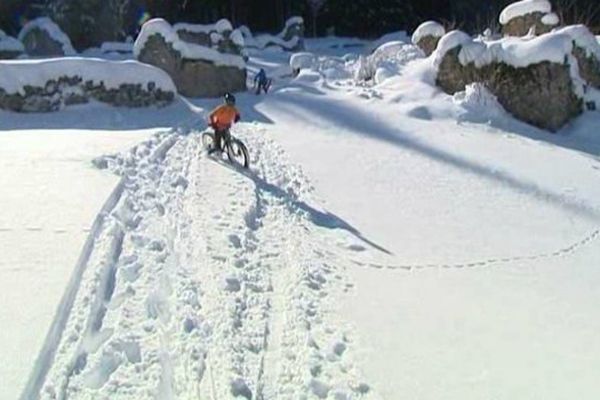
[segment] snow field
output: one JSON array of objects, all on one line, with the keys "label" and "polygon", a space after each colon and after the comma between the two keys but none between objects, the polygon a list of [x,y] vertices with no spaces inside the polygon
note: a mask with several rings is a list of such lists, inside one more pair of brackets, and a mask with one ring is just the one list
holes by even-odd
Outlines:
[{"label": "snow field", "polygon": [[103,397],[122,398],[211,396],[215,398],[295,398],[302,396],[324,398],[330,393],[344,399],[366,394],[370,387],[359,379],[349,357],[349,337],[330,318],[325,304],[330,293],[345,289],[335,254],[323,247],[312,219],[326,216],[305,203],[311,188],[300,171],[286,163],[282,152],[252,127],[238,130],[255,152],[256,173],[241,174],[200,155],[200,135],[162,134],[133,148],[126,156],[106,157],[95,161],[123,175],[123,193],[99,231],[66,328],[41,393],[43,399]]},{"label": "snow field", "polygon": [[0,310],[1,339],[0,356],[6,361],[0,367],[0,379],[4,383],[0,389],[0,399],[17,399],[26,385],[27,378],[33,369],[60,302],[95,218],[118,181],[113,175],[99,172],[88,162],[99,153],[125,150],[151,134],[147,131],[130,131],[126,133],[110,131],[83,132],[75,130],[50,131],[39,130],[3,131],[0,135],[0,184],[2,188],[0,199],[0,285],[3,306]]}]

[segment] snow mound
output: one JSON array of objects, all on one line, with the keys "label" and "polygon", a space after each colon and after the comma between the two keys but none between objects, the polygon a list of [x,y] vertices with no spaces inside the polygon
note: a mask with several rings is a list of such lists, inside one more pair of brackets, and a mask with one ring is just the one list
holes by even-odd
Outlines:
[{"label": "snow mound", "polygon": [[[152,36],[157,34],[162,36],[164,40],[180,53],[183,58],[195,60],[203,60],[211,62],[219,66],[230,66],[244,69],[246,65],[244,59],[240,56],[222,53],[214,49],[196,44],[186,42],[180,39],[177,34],[176,29],[163,19],[157,18],[149,21],[144,24],[141,31],[134,44],[134,55],[138,59],[145,46],[148,39]],[[225,25],[222,24],[221,29]]]},{"label": "snow mound", "polygon": [[222,19],[213,24],[201,24],[181,23],[177,23],[172,26],[175,31],[183,30],[188,31],[194,33],[204,33],[209,34],[213,32],[223,33],[229,31],[233,31],[232,24],[226,19]]},{"label": "snow mound", "polygon": [[54,40],[62,45],[62,48],[65,55],[70,56],[74,55],[77,53],[73,47],[71,42],[67,35],[49,18],[45,17],[40,17],[29,22],[22,28],[17,39],[22,42],[28,33],[35,29],[39,29],[44,31]]},{"label": "snow mound", "polygon": [[76,57],[54,59],[6,61],[0,63],[0,88],[9,94],[18,94],[25,95],[25,86],[40,87],[45,87],[48,82],[63,77],[81,77],[83,82],[91,82],[95,85],[103,84],[106,89],[116,89],[125,84],[136,84],[147,85],[152,81],[156,88],[169,92],[177,92],[170,77],[163,71],[152,66],[134,61],[114,61]]},{"label": "snow mound", "polygon": [[294,70],[309,69],[313,67],[316,61],[316,58],[314,54],[307,52],[300,52],[298,53],[294,53],[290,58],[290,67]]},{"label": "snow mound", "polygon": [[370,44],[367,48],[367,54],[373,53],[376,49],[389,42],[400,42],[409,43],[410,39],[406,31],[398,31],[396,32],[392,32],[384,35]]},{"label": "snow mound", "polygon": [[438,38],[442,37],[446,33],[445,29],[442,25],[437,22],[433,21],[428,21],[421,24],[414,32],[411,39],[413,44],[420,43],[421,39],[427,36],[432,36]]},{"label": "snow mound", "polygon": [[560,19],[556,13],[549,13],[544,16],[541,20],[543,24],[551,26],[555,26],[559,24],[560,23]]},{"label": "snow mound", "polygon": [[453,103],[463,111],[459,116],[459,120],[480,121],[507,115],[507,113],[498,101],[497,97],[487,89],[486,85],[479,83],[474,83],[466,86],[465,91],[456,93],[453,97]]},{"label": "snow mound", "polygon": [[515,18],[523,16],[529,14],[538,12],[543,14],[547,14],[552,12],[552,6],[548,0],[523,0],[511,4],[504,9],[500,15],[499,21],[501,25],[506,25],[509,21]]}]

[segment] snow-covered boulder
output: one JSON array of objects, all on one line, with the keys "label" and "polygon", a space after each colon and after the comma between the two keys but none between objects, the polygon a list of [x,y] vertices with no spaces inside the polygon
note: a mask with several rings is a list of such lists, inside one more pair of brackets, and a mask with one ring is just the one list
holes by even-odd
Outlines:
[{"label": "snow-covered boulder", "polygon": [[112,61],[74,57],[53,59],[8,61],[0,62],[0,108],[18,112],[47,112],[56,111],[67,105],[85,103],[94,100],[117,106],[129,107],[162,106],[173,101],[175,94],[175,86],[167,74],[157,68],[134,61]]},{"label": "snow-covered boulder", "polygon": [[215,49],[219,52],[244,56],[244,35],[238,30],[233,28],[230,22],[226,19],[222,19],[216,23],[207,25],[183,23],[176,23],[173,27],[180,39],[186,42]]},{"label": "snow-covered boulder", "polygon": [[508,5],[502,12],[500,16],[499,21],[502,26],[503,34],[507,36],[524,36],[532,33],[536,35],[540,35],[549,32],[559,24],[559,18],[556,14],[552,12],[552,6],[548,0],[523,0]]},{"label": "snow-covered boulder", "polygon": [[418,26],[412,36],[412,43],[416,45],[428,56],[432,54],[436,48],[441,37],[445,35],[446,32],[444,27],[436,21],[427,21]]},{"label": "snow-covered boulder", "polygon": [[52,20],[46,17],[41,17],[31,21],[24,25],[19,34],[18,39],[23,43],[26,52],[29,56],[38,57],[52,57],[71,56],[76,54],[69,38]]},{"label": "snow-covered boulder", "polygon": [[153,19],[144,24],[134,46],[134,55],[138,60],[161,68],[171,76],[179,92],[185,96],[192,97],[217,97],[222,95],[226,92],[246,91],[246,64],[242,55],[220,52],[219,49],[188,42],[181,39],[178,33],[169,23],[162,19]]},{"label": "snow-covered boulder", "polygon": [[574,43],[572,37],[564,33],[554,32],[528,39],[509,37],[495,41],[485,42],[475,41],[463,32],[453,31],[443,37],[433,55],[434,65],[437,70],[436,83],[446,92],[452,94],[464,90],[467,85],[478,82],[485,84],[507,111],[519,119],[548,130],[555,131],[582,112],[583,83],[578,73],[577,60],[573,55]]},{"label": "snow-covered boulder", "polygon": [[18,57],[24,53],[24,47],[22,43],[18,40],[5,34],[4,31],[0,30],[0,59],[13,59]]},{"label": "snow-covered boulder", "polygon": [[251,48],[264,49],[268,47],[276,47],[286,51],[300,51],[304,50],[304,34],[305,30],[303,18],[299,17],[293,17],[287,20],[283,30],[277,35],[272,35],[266,34],[254,36],[248,27],[244,26],[240,27],[239,31],[242,36],[247,47]]}]

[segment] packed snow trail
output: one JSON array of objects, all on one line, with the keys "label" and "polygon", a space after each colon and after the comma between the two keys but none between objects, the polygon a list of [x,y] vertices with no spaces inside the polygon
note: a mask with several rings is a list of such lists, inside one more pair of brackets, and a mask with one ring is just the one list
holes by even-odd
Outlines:
[{"label": "packed snow trail", "polygon": [[[168,131],[143,142],[124,155],[106,156],[94,161],[98,166],[110,169],[122,176],[122,182],[111,198],[99,219],[76,276],[67,291],[75,299],[61,308],[57,319],[67,322],[55,326],[54,340],[40,357],[48,361],[48,370],[35,370],[23,398],[62,399],[104,398],[117,399],[222,399],[231,398],[264,399],[327,398],[371,398],[375,395],[352,365],[352,336],[343,324],[333,319],[329,298],[348,288],[342,274],[344,251],[363,238],[339,218],[312,207],[311,186],[300,169],[286,162],[285,154],[254,125],[241,125],[236,133],[252,148],[254,170],[246,172],[205,156],[198,131],[187,135]],[[331,243],[338,244],[339,251],[331,251]]]}]

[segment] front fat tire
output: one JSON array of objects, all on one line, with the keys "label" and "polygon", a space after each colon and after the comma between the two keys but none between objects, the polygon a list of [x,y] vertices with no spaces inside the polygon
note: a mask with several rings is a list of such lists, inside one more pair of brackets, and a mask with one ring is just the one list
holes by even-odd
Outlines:
[{"label": "front fat tire", "polygon": [[227,148],[227,152],[229,160],[233,163],[239,164],[245,168],[249,168],[249,162],[250,160],[248,151],[244,143],[236,139],[232,139],[228,144]]}]

